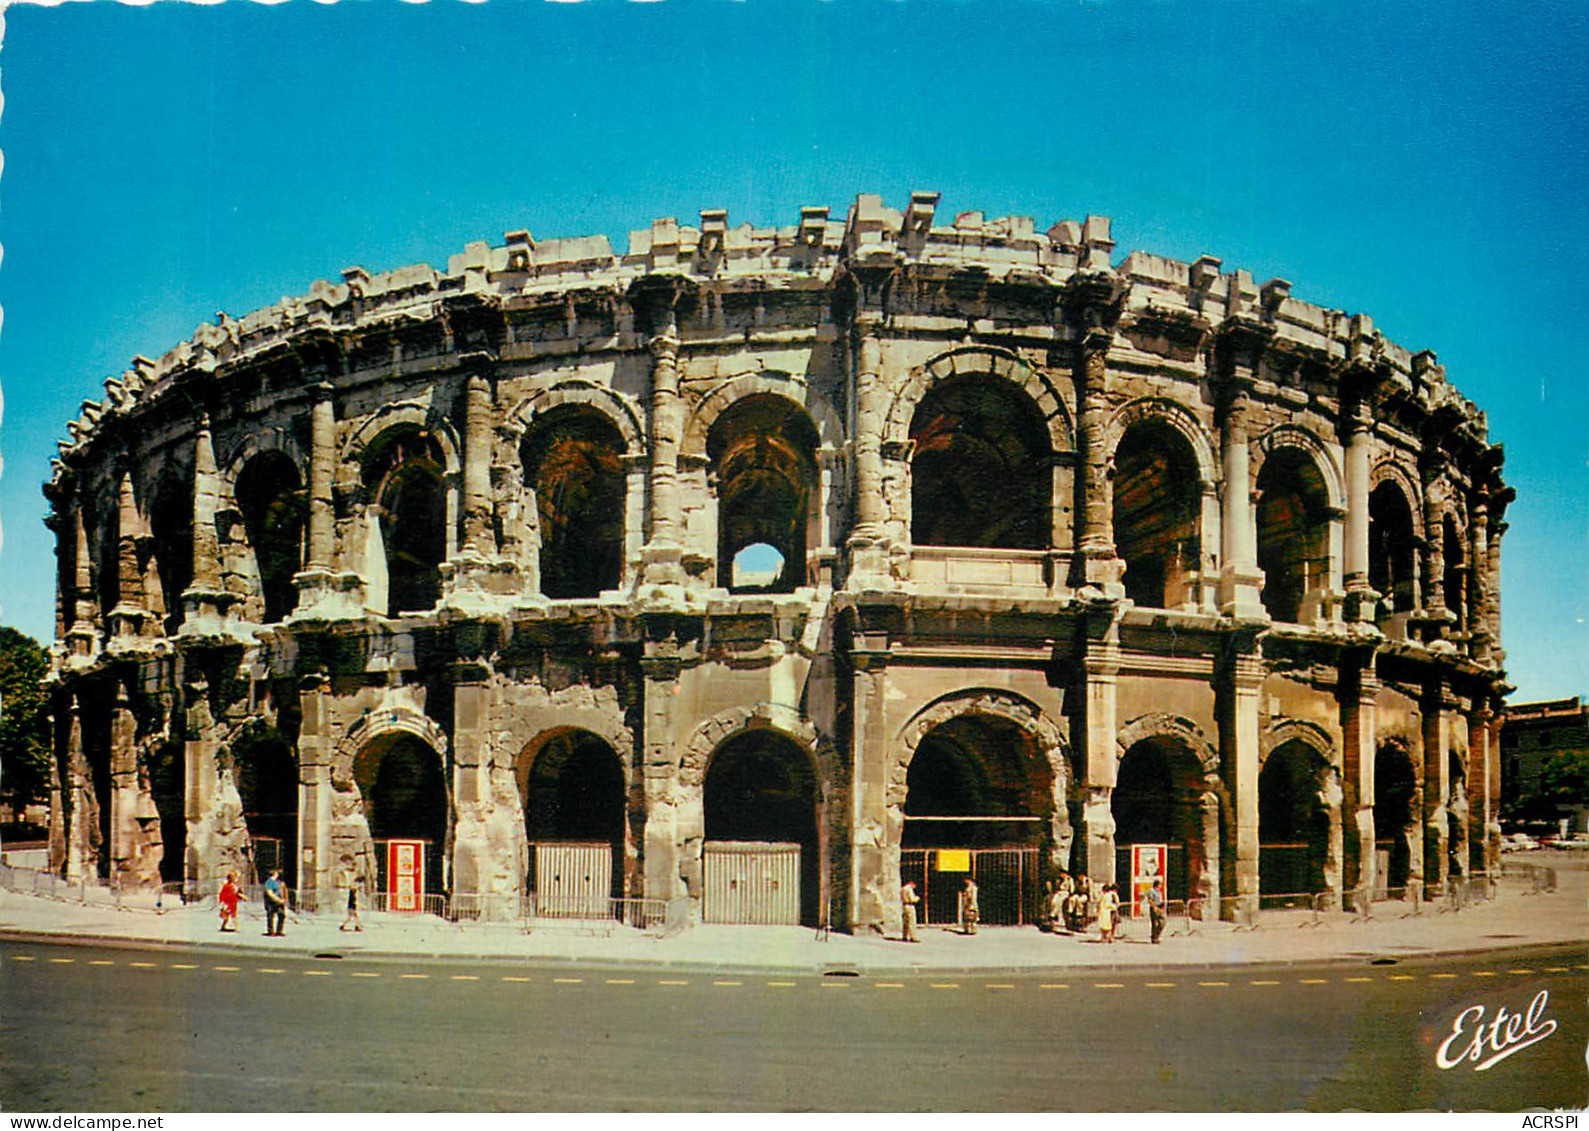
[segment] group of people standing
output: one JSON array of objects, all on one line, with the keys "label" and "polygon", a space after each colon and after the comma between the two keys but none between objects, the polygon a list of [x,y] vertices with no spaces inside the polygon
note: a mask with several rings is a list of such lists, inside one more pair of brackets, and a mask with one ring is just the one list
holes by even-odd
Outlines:
[{"label": "group of people standing", "polygon": [[[288,907],[288,892],[279,870],[272,870],[262,888],[266,914],[266,936],[283,937]],[[229,872],[218,894],[218,902],[220,910],[220,930],[224,932],[236,932],[239,903],[248,899],[243,889],[238,883],[236,872]]]},{"label": "group of people standing", "polygon": [[[1113,943],[1116,939],[1121,918],[1122,904],[1117,885],[1111,882],[1100,884],[1085,877],[1073,877],[1061,871],[1057,880],[1050,884],[1043,926],[1050,930],[1063,930],[1073,934],[1085,934],[1090,923],[1097,922],[1102,942]],[[1159,944],[1167,919],[1167,905],[1161,879],[1155,878],[1139,898],[1148,912],[1151,943]],[[976,935],[980,920],[979,890],[975,881],[968,877],[958,895],[958,921],[962,935]],[[912,880],[901,885],[902,920],[903,926],[901,941],[917,943],[918,910],[921,898]]]}]

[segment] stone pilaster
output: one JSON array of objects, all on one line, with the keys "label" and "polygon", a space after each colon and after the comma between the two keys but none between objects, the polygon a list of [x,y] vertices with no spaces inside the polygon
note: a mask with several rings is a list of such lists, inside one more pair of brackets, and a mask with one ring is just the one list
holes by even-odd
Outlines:
[{"label": "stone pilaster", "polygon": [[1504,704],[1497,698],[1493,704],[1485,704],[1485,841],[1484,856],[1486,870],[1493,875],[1498,874],[1501,866],[1500,856],[1502,831],[1500,821],[1502,786],[1501,732],[1504,721]]},{"label": "stone pilaster", "polygon": [[357,574],[335,570],[335,518],[333,486],[337,458],[334,389],[322,370],[310,374],[313,400],[310,412],[309,507],[305,567],[293,580],[299,595],[294,617],[306,618],[362,617],[364,604],[364,584]]},{"label": "stone pilaster", "polygon": [[[1247,633],[1227,637],[1227,652],[1219,692],[1222,702],[1220,711],[1221,759],[1227,778],[1227,788],[1234,810],[1234,824],[1227,841],[1228,851],[1223,888],[1227,898],[1234,897],[1240,904],[1239,918],[1256,911],[1259,890],[1258,798],[1260,765],[1261,695],[1265,665],[1256,639]],[[1236,911],[1234,904],[1226,913]]]},{"label": "stone pilaster", "polygon": [[1422,709],[1423,735],[1423,880],[1426,885],[1442,884],[1448,876],[1449,831],[1448,826],[1450,782],[1449,763],[1451,748],[1451,704],[1447,686],[1443,678],[1436,676],[1425,684]]},{"label": "stone pilaster", "polygon": [[670,305],[666,310],[660,328],[648,341],[652,359],[650,399],[651,458],[648,539],[642,551],[642,584],[675,586],[683,583],[682,515],[679,483],[678,458],[682,428],[682,403],[679,386],[680,342],[675,315]]},{"label": "stone pilaster", "polygon": [[497,783],[490,738],[491,688],[488,669],[482,664],[461,661],[455,668],[452,749],[455,814],[452,877],[454,895],[479,896],[481,915],[497,919],[517,912],[515,896],[525,888],[524,866],[528,850],[524,824],[511,805],[497,805],[498,785],[514,789],[511,767],[506,768],[506,781]]},{"label": "stone pilaster", "polygon": [[1376,798],[1375,761],[1377,753],[1377,698],[1379,682],[1373,667],[1372,653],[1343,663],[1340,675],[1340,701],[1343,742],[1344,805],[1350,818],[1344,833],[1344,884],[1349,889],[1362,889],[1366,899],[1378,884],[1374,808]]},{"label": "stone pilaster", "polygon": [[853,704],[851,734],[851,763],[854,771],[850,790],[852,855],[849,904],[852,930],[897,935],[903,929],[900,899],[900,848],[903,832],[903,812],[895,812],[889,802],[889,739],[886,707],[888,640],[882,633],[858,634],[848,653],[853,682]]},{"label": "stone pilaster", "polygon": [[88,542],[83,513],[83,504],[81,499],[73,501],[72,514],[74,544],[72,622],[66,636],[68,653],[75,664],[82,664],[91,660],[98,650],[98,636],[95,626],[95,605]]},{"label": "stone pilaster", "polygon": [[[1475,867],[1473,856],[1479,857],[1476,866],[1489,873],[1499,861],[1499,845],[1500,831],[1498,806],[1491,805],[1498,792],[1491,775],[1498,769],[1498,759],[1492,758],[1491,743],[1492,712],[1487,701],[1481,697],[1476,699],[1468,716],[1469,761],[1466,788],[1468,807],[1468,837],[1471,845],[1477,845],[1477,850],[1471,849],[1465,864],[1471,871]],[[1495,850],[1493,859],[1491,850],[1492,828]]]},{"label": "stone pilaster", "polygon": [[147,609],[140,549],[144,532],[130,474],[125,473],[120,477],[118,493],[117,552],[117,603],[106,616],[107,633],[110,637],[123,640],[144,635],[156,620]]},{"label": "stone pilaster", "polygon": [[697,831],[693,846],[686,835],[688,814],[683,813],[680,756],[676,742],[674,713],[680,684],[681,665],[675,640],[650,640],[640,661],[643,678],[643,786],[645,805],[643,841],[645,897],[669,900],[700,894],[701,853],[704,829]]},{"label": "stone pilaster", "polygon": [[[298,741],[299,767],[298,860],[298,883],[301,891],[312,893],[318,906],[333,906],[338,882],[347,878],[337,875],[337,863],[333,858],[333,794],[332,765],[334,753],[331,712],[331,686],[325,674],[312,673],[300,683],[301,720]],[[373,870],[365,879],[373,886],[375,877]]]},{"label": "stone pilaster", "polygon": [[1425,643],[1444,641],[1454,617],[1450,612],[1444,587],[1445,573],[1444,541],[1445,487],[1443,482],[1433,480],[1426,466],[1424,480],[1424,548],[1421,592],[1423,597],[1422,623]]},{"label": "stone pilaster", "polygon": [[74,694],[70,700],[66,746],[66,774],[65,791],[70,799],[70,818],[67,833],[63,874],[66,881],[77,882],[93,879],[97,873],[97,855],[100,838],[97,800],[94,795],[91,771],[84,747],[80,704]]},{"label": "stone pilaster", "polygon": [[490,555],[496,550],[492,530],[490,475],[492,456],[492,392],[489,378],[484,373],[474,372],[466,379],[465,454],[463,476],[463,504],[464,548],[480,555]]},{"label": "stone pilaster", "polygon": [[1085,767],[1083,818],[1087,875],[1098,883],[1115,881],[1115,825],[1112,814],[1112,793],[1116,783],[1118,726],[1117,705],[1120,656],[1117,621],[1111,620],[1106,629],[1088,641],[1087,652],[1082,661],[1085,684],[1085,717],[1080,748],[1084,751]]},{"label": "stone pilaster", "polygon": [[1475,499],[1469,510],[1470,566],[1467,576],[1469,591],[1468,609],[1469,651],[1473,659],[1482,664],[1488,664],[1492,637],[1489,610],[1489,595],[1488,507],[1482,499]]}]

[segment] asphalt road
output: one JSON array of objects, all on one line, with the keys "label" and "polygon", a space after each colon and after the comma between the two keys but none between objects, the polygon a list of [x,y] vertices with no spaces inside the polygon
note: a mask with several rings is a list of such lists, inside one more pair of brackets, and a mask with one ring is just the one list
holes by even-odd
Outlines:
[{"label": "asphalt road", "polygon": [[[867,978],[723,974],[645,969],[320,959],[0,943],[0,1105],[10,1111],[645,1110],[1308,1110],[1497,1109],[1584,1105],[1589,1093],[1584,1051],[1589,1045],[1589,956],[1582,947],[1496,953],[1468,959],[1261,969],[1002,976],[991,974]],[[1447,1044],[1447,1060],[1456,1060],[1500,1006],[1523,1015],[1543,991],[1531,1032],[1549,1034],[1441,1068],[1436,1057],[1460,1019],[1463,1038]],[[1481,1070],[1477,1065],[1505,1048],[1512,1051]]]}]

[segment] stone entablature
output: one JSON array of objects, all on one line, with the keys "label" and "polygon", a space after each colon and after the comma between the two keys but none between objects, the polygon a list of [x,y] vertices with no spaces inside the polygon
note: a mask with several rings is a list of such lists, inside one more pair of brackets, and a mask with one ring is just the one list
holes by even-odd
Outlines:
[{"label": "stone entablature", "polygon": [[[861,195],[842,221],[815,207],[784,229],[658,220],[617,256],[604,238],[471,244],[440,273],[424,265],[373,275],[358,268],[241,320],[224,316],[157,360],[138,359],[71,423],[46,489],[59,542],[55,863],[70,873],[207,881],[278,843],[302,887],[324,891],[379,871],[375,846],[398,826],[430,829],[435,884],[458,894],[506,895],[530,882],[535,844],[589,835],[613,845],[617,892],[703,901],[705,846],[751,827],[713,798],[712,765],[783,775],[768,801],[766,837],[800,842],[814,871],[807,916],[868,928],[894,924],[902,850],[987,837],[910,803],[993,807],[977,819],[1044,862],[1112,878],[1117,846],[1149,835],[1180,844],[1186,864],[1176,884],[1193,898],[1252,899],[1277,883],[1396,889],[1493,861],[1498,830],[1499,544],[1509,497],[1483,415],[1450,386],[1434,355],[1388,342],[1366,317],[1315,307],[1206,256],[1189,265],[1135,251],[1116,265],[1107,217],[1052,224],[966,213],[939,224],[936,194],[916,193],[901,212]],[[616,799],[587,821],[564,796]],[[976,760],[976,772],[951,789],[954,757]],[[1377,766],[1395,776],[1394,806],[1376,788]],[[990,793],[953,799],[977,773]]]}]

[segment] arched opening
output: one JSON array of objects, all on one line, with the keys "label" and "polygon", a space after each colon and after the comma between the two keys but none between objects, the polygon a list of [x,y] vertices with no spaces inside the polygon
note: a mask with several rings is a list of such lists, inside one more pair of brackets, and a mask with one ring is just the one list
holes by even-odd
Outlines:
[{"label": "arched opening", "polygon": [[387,615],[432,609],[440,598],[439,566],[447,553],[447,499],[444,481],[445,458],[435,438],[417,431],[403,431],[389,438],[374,460],[366,465],[366,481],[370,486],[378,518],[387,574]]},{"label": "arched opening", "polygon": [[625,834],[625,784],[620,757],[606,741],[588,731],[569,728],[541,736],[519,760],[518,775],[530,851],[528,887],[535,894],[538,913],[606,917],[610,898],[622,894]]},{"label": "arched opening", "polygon": [[1150,737],[1132,744],[1119,764],[1110,810],[1115,823],[1116,872],[1123,899],[1130,899],[1131,847],[1138,844],[1167,846],[1165,885],[1168,900],[1181,900],[1196,897],[1217,880],[1217,811],[1205,803],[1204,770],[1196,757],[1180,743],[1166,737]]},{"label": "arched opening", "polygon": [[1455,616],[1455,631],[1462,632],[1467,629],[1466,571],[1462,537],[1452,516],[1446,515],[1443,521],[1443,595],[1446,609]]},{"label": "arched opening", "polygon": [[1050,442],[1041,413],[1022,390],[991,377],[959,377],[941,381],[922,399],[909,427],[913,450],[911,466],[912,542],[924,546],[988,547],[1035,550],[1048,548],[1051,528],[1052,480]]},{"label": "arched opening", "polygon": [[1283,895],[1320,892],[1324,887],[1324,870],[1328,845],[1328,814],[1323,803],[1320,759],[1317,753],[1304,743],[1290,740],[1270,753],[1259,776],[1259,866],[1260,893]]},{"label": "arched opening", "polygon": [[[810,417],[796,404],[773,394],[757,394],[738,400],[713,422],[707,438],[707,451],[715,479],[718,504],[718,584],[735,591],[790,592],[806,583],[808,532],[815,526],[812,511],[817,485],[816,451],[818,436]],[[741,552],[757,544],[768,546],[781,561],[778,573],[768,581],[755,574],[746,585],[740,582],[736,565]]]},{"label": "arched opening", "polygon": [[1114,539],[1118,556],[1127,564],[1123,580],[1127,596],[1141,607],[1173,608],[1195,597],[1194,587],[1200,563],[1202,499],[1198,464],[1188,441],[1164,421],[1148,419],[1132,424],[1116,447],[1113,498]]},{"label": "arched opening", "polygon": [[1308,454],[1296,448],[1282,447],[1268,455],[1258,479],[1259,503],[1257,513],[1258,563],[1265,577],[1261,600],[1273,620],[1295,624],[1314,615],[1309,598],[1329,584],[1329,517],[1328,494],[1322,475]]},{"label": "arched opening", "polygon": [[293,579],[303,566],[303,544],[307,502],[297,467],[283,452],[266,451],[249,460],[238,477],[234,493],[243,521],[244,531],[254,558],[260,585],[262,623],[276,623],[286,618],[297,605]]},{"label": "arched opening", "polygon": [[193,502],[191,485],[182,480],[170,480],[161,485],[149,520],[154,549],[154,564],[160,599],[150,601],[150,611],[162,615],[166,634],[174,634],[182,623],[184,612],[182,594],[191,584],[193,576]]},{"label": "arched opening", "polygon": [[1370,537],[1369,580],[1371,587],[1382,596],[1376,621],[1382,626],[1393,616],[1399,617],[1411,612],[1416,604],[1415,575],[1415,534],[1411,509],[1405,494],[1397,484],[1387,481],[1375,488],[1370,497]]},{"label": "arched opening", "polygon": [[446,890],[445,860],[449,819],[449,809],[443,758],[428,744],[414,735],[399,733],[380,736],[368,743],[354,761],[354,777],[362,795],[365,816],[374,842],[380,891],[391,893],[392,877],[388,875],[387,841],[423,841],[423,871],[426,894],[439,894]]},{"label": "arched opening", "polygon": [[703,781],[705,835],[703,915],[710,922],[818,924],[820,917],[822,862],[818,789],[814,767],[806,751],[786,736],[767,729],[751,729],[730,738],[714,752]]},{"label": "arched opening", "polygon": [[539,557],[542,594],[555,599],[590,598],[619,585],[623,566],[626,487],[623,438],[611,421],[587,406],[566,405],[544,414],[526,439],[521,452],[526,480],[535,493],[540,539]]},{"label": "arched opening", "polygon": [[1034,737],[1005,718],[968,713],[950,719],[929,731],[918,744],[907,771],[901,858],[901,879],[916,882],[925,923],[953,923],[958,917],[958,896],[967,878],[974,879],[980,890],[981,920],[989,924],[1017,924],[1035,921],[1053,805],[1051,770]]},{"label": "arched opening", "polygon": [[1400,745],[1382,745],[1376,752],[1374,817],[1378,871],[1383,886],[1390,889],[1404,889],[1409,882],[1413,855],[1413,836],[1416,830],[1414,803],[1418,787],[1412,759]]},{"label": "arched opening", "polygon": [[279,868],[289,887],[296,886],[297,832],[299,797],[299,774],[297,760],[290,744],[274,731],[245,735],[234,745],[233,754],[237,788],[243,805],[243,815],[253,847],[254,867],[259,880],[266,878],[271,870]]}]

